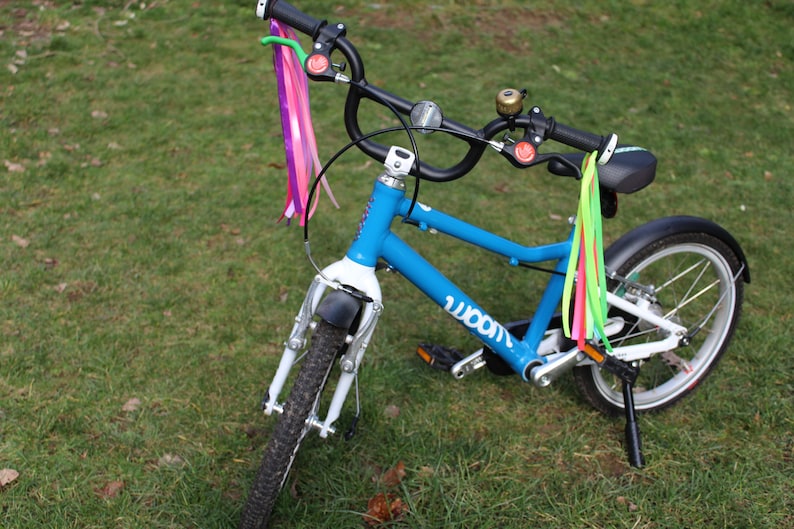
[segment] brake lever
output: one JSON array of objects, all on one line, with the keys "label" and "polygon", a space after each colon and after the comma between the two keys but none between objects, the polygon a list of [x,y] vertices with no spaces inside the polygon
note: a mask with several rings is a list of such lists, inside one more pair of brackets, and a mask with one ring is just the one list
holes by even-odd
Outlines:
[{"label": "brake lever", "polygon": [[574,178],[577,180],[581,180],[583,176],[581,171],[581,167],[571,161],[559,153],[550,153],[541,156],[544,158],[540,162],[549,162],[554,160],[569,168],[575,172]]},{"label": "brake lever", "polygon": [[301,47],[298,41],[287,38],[275,36],[268,36],[261,39],[261,45],[283,45],[292,49],[296,54],[303,70],[314,81],[332,81],[340,83],[349,83],[350,79],[333,69],[339,65],[332,64],[330,56],[331,52],[337,39],[345,35],[346,29],[342,23],[333,26],[327,25],[322,28],[314,43],[312,53],[306,53]]},{"label": "brake lever", "polygon": [[[535,151],[530,160],[526,158],[528,154],[520,154],[525,150],[528,152],[531,146],[526,140],[522,140],[514,145],[501,145],[496,149],[516,168],[523,169],[547,163],[553,160],[560,163],[573,171],[575,180],[581,180],[582,176],[581,172],[581,168],[563,156],[559,153],[546,153],[542,154]],[[526,161],[522,161],[521,157],[525,157]],[[518,147],[518,153],[516,153],[516,147]]]}]

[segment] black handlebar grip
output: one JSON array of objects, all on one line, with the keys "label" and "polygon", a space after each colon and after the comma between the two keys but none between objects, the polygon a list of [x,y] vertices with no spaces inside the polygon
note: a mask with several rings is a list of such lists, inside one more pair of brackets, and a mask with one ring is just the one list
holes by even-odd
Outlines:
[{"label": "black handlebar grip", "polygon": [[586,152],[598,151],[598,163],[603,165],[608,162],[612,155],[617,144],[617,136],[614,134],[610,134],[606,137],[583,131],[555,122],[552,117],[552,122],[547,135],[551,139]]},{"label": "black handlebar grip", "polygon": [[321,28],[327,24],[327,20],[319,20],[299,10],[287,2],[280,0],[258,0],[256,11],[257,16],[264,19],[273,18],[290,26],[296,30],[309,36],[313,39],[315,39]]}]

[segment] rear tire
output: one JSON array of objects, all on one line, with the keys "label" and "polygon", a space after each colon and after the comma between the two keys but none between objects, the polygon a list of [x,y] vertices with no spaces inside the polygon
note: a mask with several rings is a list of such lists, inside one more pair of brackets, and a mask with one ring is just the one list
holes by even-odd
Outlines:
[{"label": "rear tire", "polygon": [[[659,239],[619,262],[607,262],[606,267],[632,282],[655,287],[655,309],[659,315],[677,322],[692,331],[705,321],[703,328],[692,337],[690,344],[641,360],[640,374],[634,389],[635,408],[639,411],[658,411],[671,406],[690,393],[712,370],[728,347],[741,313],[743,294],[743,282],[739,274],[741,263],[734,251],[720,239],[704,233],[677,233]],[[577,366],[573,371],[576,384],[585,398],[597,409],[608,415],[616,416],[624,413],[621,380],[593,365]],[[609,339],[613,347],[658,340],[657,329],[632,316],[610,308],[608,316],[620,316],[627,320],[624,330]],[[608,288],[618,295],[632,288],[609,280]]]},{"label": "rear tire", "polygon": [[337,354],[345,344],[347,329],[336,327],[325,321],[320,321],[313,333],[309,350],[302,362],[300,370],[271,437],[265,449],[262,462],[253,483],[241,518],[240,529],[264,529],[267,525],[277,498],[285,483],[302,441],[310,428],[306,421],[316,413],[320,397]]}]

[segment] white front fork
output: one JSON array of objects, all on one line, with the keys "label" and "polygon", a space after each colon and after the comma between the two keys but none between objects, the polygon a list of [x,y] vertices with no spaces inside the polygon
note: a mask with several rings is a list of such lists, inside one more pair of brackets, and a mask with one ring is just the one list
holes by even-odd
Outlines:
[{"label": "white front fork", "polygon": [[363,293],[373,301],[364,305],[359,328],[354,336],[347,336],[348,351],[341,359],[342,373],[340,377],[325,419],[321,421],[312,420],[312,424],[320,429],[320,437],[327,437],[328,433],[334,431],[332,424],[338,418],[351,386],[357,375],[359,366],[383,308],[380,285],[375,275],[375,268],[361,265],[346,257],[322,270],[314,279],[308,290],[284,349],[278,368],[269,387],[263,410],[269,416],[274,410],[279,413],[283,410],[277,400],[295,363],[299,353],[303,351],[306,345],[306,331],[314,325],[313,318],[315,311],[327,288],[338,288],[342,285],[350,286]]}]

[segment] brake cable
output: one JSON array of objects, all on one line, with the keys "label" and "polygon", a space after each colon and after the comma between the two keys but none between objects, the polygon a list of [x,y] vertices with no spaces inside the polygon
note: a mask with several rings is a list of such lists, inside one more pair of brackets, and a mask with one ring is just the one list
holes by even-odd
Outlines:
[{"label": "brake cable", "polygon": [[[318,273],[327,280],[319,267],[312,257],[309,239],[309,228],[311,203],[318,186],[330,166],[344,153],[361,142],[377,135],[385,133],[386,128],[351,141],[331,157],[316,176],[310,189],[304,214],[304,244],[305,252],[309,261]],[[417,170],[417,174],[421,174],[421,166],[418,146],[411,127],[393,105],[373,92],[369,90],[367,85],[356,81],[348,80],[351,85],[351,89],[357,88],[368,94],[390,110],[399,120],[402,126],[391,128],[392,132],[404,130],[407,134],[415,156],[415,162]],[[403,218],[403,223],[409,218],[418,200],[420,178],[416,177],[410,206],[407,213]]]},{"label": "brake cable", "polygon": [[[408,130],[409,137],[414,138],[412,130],[428,130],[448,133],[456,136],[465,137],[491,145],[491,141],[473,134],[466,134],[446,128],[422,126],[420,127],[410,126],[402,120],[404,125],[400,127],[391,127],[370,132],[349,142],[329,158],[315,178],[309,190],[304,218],[304,245],[308,260],[319,274],[326,279],[319,267],[312,257],[309,239],[309,221],[308,212],[317,189],[324,176],[333,164],[345,153],[362,142],[380,135]],[[407,222],[409,216],[418,199],[418,187],[421,177],[417,177],[412,202],[407,214],[403,216],[403,222]],[[416,167],[419,167],[418,158]]]}]

